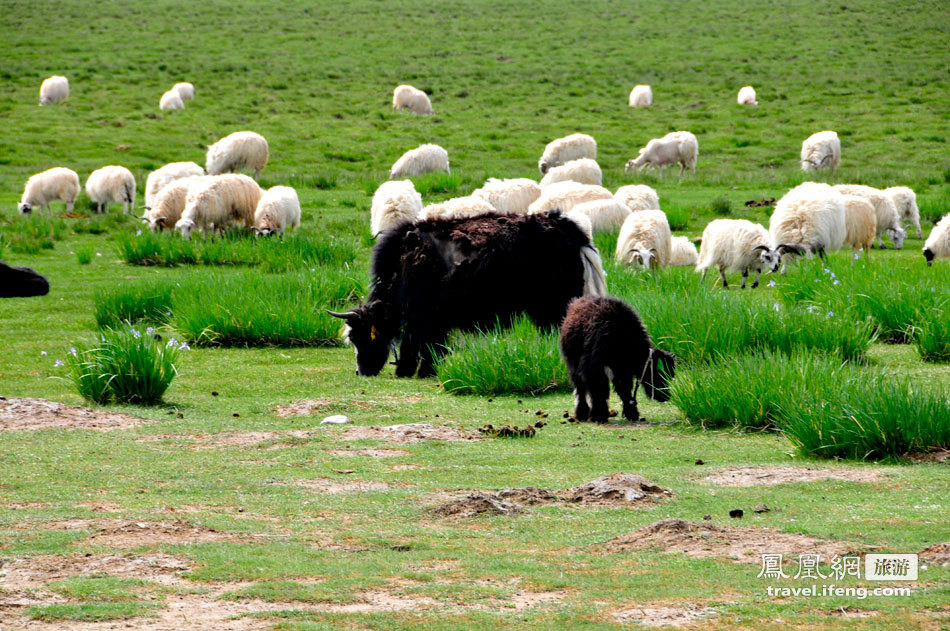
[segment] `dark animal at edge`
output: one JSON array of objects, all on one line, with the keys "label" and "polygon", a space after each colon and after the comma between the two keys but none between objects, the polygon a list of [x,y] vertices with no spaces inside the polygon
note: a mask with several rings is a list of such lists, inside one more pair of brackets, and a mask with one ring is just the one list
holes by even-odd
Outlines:
[{"label": "dark animal at edge", "polygon": [[347,321],[345,334],[357,353],[357,374],[371,376],[379,374],[399,338],[395,375],[428,377],[435,374],[434,362],[445,350],[447,334],[454,329],[471,330],[509,323],[513,317],[524,312],[539,328],[560,325],[570,300],[586,293],[606,294],[600,257],[584,231],[574,222],[555,211],[536,215],[501,215],[493,213],[467,218],[438,218],[402,224],[383,233],[374,248],[371,267],[372,287],[364,304],[345,313],[328,312]]},{"label": "dark animal at edge", "polygon": [[14,267],[0,261],[0,297],[30,297],[48,295],[50,287],[48,280],[43,276],[30,268],[24,267]]},{"label": "dark animal at edge", "polygon": [[576,404],[574,417],[578,420],[589,420],[599,423],[606,423],[609,415],[608,400],[611,380],[623,406],[623,415],[630,422],[640,421],[635,392],[641,384],[650,398],[660,402],[669,400],[667,380],[673,378],[676,358],[670,353],[656,348],[636,312],[624,302],[616,298],[585,296],[571,302],[561,328],[560,347],[574,389]]}]

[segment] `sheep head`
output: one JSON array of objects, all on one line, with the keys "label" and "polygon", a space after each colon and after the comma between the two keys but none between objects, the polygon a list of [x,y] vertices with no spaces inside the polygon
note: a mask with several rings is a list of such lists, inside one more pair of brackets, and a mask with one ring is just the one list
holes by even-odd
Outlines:
[{"label": "sheep head", "polygon": [[778,270],[781,263],[781,255],[777,250],[765,245],[760,245],[753,248],[753,253],[757,253],[757,271],[770,271],[774,273]]},{"label": "sheep head", "polygon": [[29,202],[23,202],[18,204],[18,210],[21,215],[31,214],[32,206]]},{"label": "sheep head", "polygon": [[895,249],[899,250],[903,248],[903,243],[907,236],[907,232],[901,227],[896,227],[887,231],[888,234],[891,240],[894,245]]}]

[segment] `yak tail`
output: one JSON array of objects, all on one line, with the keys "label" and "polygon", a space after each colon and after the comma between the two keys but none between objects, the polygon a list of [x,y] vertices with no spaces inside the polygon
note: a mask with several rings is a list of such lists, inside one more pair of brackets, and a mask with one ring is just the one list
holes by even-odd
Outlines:
[{"label": "yak tail", "polygon": [[599,296],[603,297],[607,296],[606,278],[602,265],[602,261],[599,253],[597,249],[590,245],[585,245],[581,251],[581,257],[584,269],[584,288],[583,295]]}]

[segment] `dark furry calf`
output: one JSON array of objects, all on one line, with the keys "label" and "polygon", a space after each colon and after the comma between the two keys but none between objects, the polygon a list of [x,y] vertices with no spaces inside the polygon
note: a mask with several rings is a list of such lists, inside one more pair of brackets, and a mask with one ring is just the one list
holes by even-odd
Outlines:
[{"label": "dark furry calf", "polygon": [[623,415],[628,421],[640,421],[636,400],[636,389],[642,384],[649,398],[662,402],[669,399],[667,379],[674,377],[675,357],[670,353],[656,348],[635,311],[624,302],[616,298],[586,296],[572,300],[561,328],[560,348],[572,382],[576,399],[575,418],[601,423],[608,422],[609,384],[611,380],[623,406]]},{"label": "dark furry calf", "polygon": [[46,278],[33,270],[25,267],[11,267],[0,260],[0,297],[25,297],[42,296],[49,293],[49,283]]}]

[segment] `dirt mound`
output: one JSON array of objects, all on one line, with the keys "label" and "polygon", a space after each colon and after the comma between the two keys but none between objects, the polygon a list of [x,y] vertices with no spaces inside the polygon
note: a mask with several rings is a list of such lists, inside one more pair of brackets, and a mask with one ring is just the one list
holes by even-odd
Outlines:
[{"label": "dirt mound", "polygon": [[456,441],[473,440],[475,436],[451,427],[433,425],[426,423],[415,423],[384,426],[358,426],[347,428],[341,437],[346,440],[375,439],[400,444],[405,444],[431,440],[448,441]]},{"label": "dirt mound", "polygon": [[827,541],[801,535],[783,533],[772,529],[748,527],[726,527],[688,522],[681,519],[664,519],[627,534],[607,541],[604,545],[608,551],[617,552],[632,549],[658,548],[668,552],[682,552],[693,557],[729,557],[738,562],[761,563],[761,554],[782,554],[790,558],[802,554],[821,554],[823,558],[860,552],[862,548],[861,544]]},{"label": "dirt mound", "polygon": [[950,541],[933,545],[926,548],[919,553],[920,559],[931,563],[936,563],[942,565],[950,565]]},{"label": "dirt mound", "polygon": [[323,493],[332,494],[359,492],[388,491],[391,487],[388,483],[374,481],[364,481],[342,482],[336,480],[325,478],[315,478],[317,479],[304,480],[297,482],[297,485]]},{"label": "dirt mound", "polygon": [[522,508],[516,504],[500,498],[498,495],[479,492],[474,492],[461,497],[453,499],[432,509],[433,514],[444,517],[452,516],[465,517],[484,514],[509,515],[522,512]]},{"label": "dirt mound", "polygon": [[625,505],[640,501],[672,496],[672,492],[638,475],[619,472],[605,476],[572,488],[562,493],[562,498],[568,501],[590,504]]},{"label": "dirt mound", "polygon": [[867,469],[823,469],[807,467],[795,467],[791,466],[779,467],[760,466],[762,467],[746,467],[721,469],[705,477],[705,481],[716,485],[740,487],[757,486],[767,486],[788,483],[809,482],[829,479],[862,482],[873,482],[881,480],[884,476],[880,472]]},{"label": "dirt mound", "polygon": [[644,626],[653,627],[662,627],[666,626],[675,627],[683,626],[709,617],[717,613],[715,609],[689,604],[682,606],[671,606],[641,607],[629,609],[614,613],[613,617],[618,621],[624,623],[637,623]]},{"label": "dirt mound", "polygon": [[37,398],[0,398],[0,431],[27,430],[37,430],[53,428],[88,429],[106,431],[128,428],[151,421],[120,413],[107,412],[76,406],[72,406]]},{"label": "dirt mound", "polygon": [[915,452],[907,455],[912,460],[918,462],[930,462],[946,464],[950,464],[950,449],[927,452]]},{"label": "dirt mound", "polygon": [[497,498],[506,501],[524,505],[533,505],[544,504],[554,502],[558,499],[554,492],[544,489],[528,486],[530,487],[506,489],[499,491],[496,495]]}]

